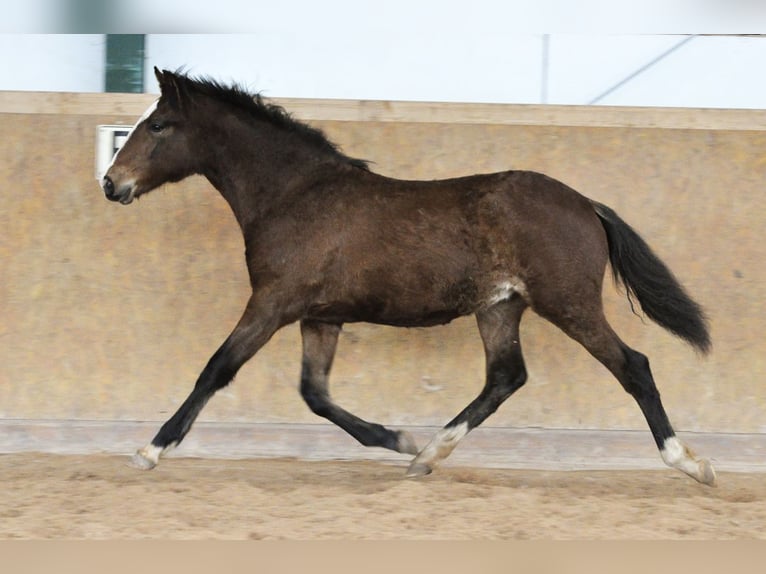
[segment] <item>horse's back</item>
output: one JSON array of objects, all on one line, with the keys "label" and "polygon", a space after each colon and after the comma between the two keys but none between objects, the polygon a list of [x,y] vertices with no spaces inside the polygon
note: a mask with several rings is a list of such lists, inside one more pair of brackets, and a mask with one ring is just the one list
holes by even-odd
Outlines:
[{"label": "horse's back", "polygon": [[360,178],[365,185],[349,186],[347,198],[338,191],[306,226],[302,260],[310,262],[314,272],[321,269],[323,277],[310,280],[321,285],[311,305],[310,316],[341,322],[358,320],[398,325],[426,325],[446,322],[517,294],[527,297],[533,306],[566,291],[600,287],[607,256],[604,232],[589,200],[564,184],[536,172],[512,171],[435,181],[402,181],[371,175]]},{"label": "horse's back", "polygon": [[463,219],[471,229],[477,254],[494,266],[501,266],[532,279],[545,275],[549,280],[562,275],[571,276],[588,272],[602,275],[608,256],[608,247],[604,230],[590,199],[558,180],[537,172],[527,171],[507,171],[445,181],[451,187],[459,189],[457,203],[461,205]]}]

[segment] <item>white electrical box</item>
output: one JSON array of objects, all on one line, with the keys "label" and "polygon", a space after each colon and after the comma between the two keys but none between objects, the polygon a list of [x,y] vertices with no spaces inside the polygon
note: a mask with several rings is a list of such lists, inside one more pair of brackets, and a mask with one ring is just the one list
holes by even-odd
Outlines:
[{"label": "white electrical box", "polygon": [[95,176],[97,181],[101,181],[114,156],[117,152],[125,143],[133,126],[117,125],[97,125]]}]

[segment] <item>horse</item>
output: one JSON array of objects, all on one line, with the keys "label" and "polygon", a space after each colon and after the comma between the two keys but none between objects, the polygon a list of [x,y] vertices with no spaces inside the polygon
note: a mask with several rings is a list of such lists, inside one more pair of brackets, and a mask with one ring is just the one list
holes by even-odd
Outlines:
[{"label": "horse", "polygon": [[[625,344],[606,321],[602,301],[602,287],[608,263],[618,287],[623,286],[632,305],[636,300],[645,315],[704,355],[712,347],[705,313],[641,236],[608,206],[588,198],[555,179],[534,171],[509,171],[430,181],[405,181],[374,173],[368,162],[345,155],[321,130],[293,118],[288,112],[238,84],[226,85],[214,79],[154,68],[161,95],[140,118],[101,179],[106,199],[126,205],[163,184],[201,173],[227,201],[243,234],[251,292],[240,321],[207,363],[185,401],[148,444],[133,455],[130,464],[141,469],[155,468],[161,456],[182,442],[202,408],[280,328],[299,321],[302,345],[300,393],[310,409],[350,434],[363,446],[375,446],[414,456],[405,476],[426,476],[528,379],[518,333],[522,316],[528,308],[561,329],[603,364],[639,405],[664,462],[704,484],[715,485],[716,474],[708,459],[700,458],[677,437],[664,408],[646,356]],[[485,354],[485,383],[479,394],[420,450],[410,434],[361,419],[332,401],[327,382],[343,323],[362,322],[403,327],[429,327],[471,314],[475,315]]]}]

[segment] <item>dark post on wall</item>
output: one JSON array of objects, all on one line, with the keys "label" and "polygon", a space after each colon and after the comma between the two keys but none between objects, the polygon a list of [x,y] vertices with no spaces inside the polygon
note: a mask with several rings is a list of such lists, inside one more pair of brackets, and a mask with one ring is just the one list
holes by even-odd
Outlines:
[{"label": "dark post on wall", "polygon": [[106,61],[105,92],[138,93],[143,93],[144,67],[144,52],[145,36],[141,34],[106,34]]}]

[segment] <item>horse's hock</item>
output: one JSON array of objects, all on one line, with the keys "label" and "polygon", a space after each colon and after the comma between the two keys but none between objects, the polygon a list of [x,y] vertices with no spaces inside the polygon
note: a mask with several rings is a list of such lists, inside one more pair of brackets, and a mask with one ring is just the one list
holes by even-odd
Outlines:
[{"label": "horse's hock", "polygon": [[[125,210],[107,204],[93,176],[97,124],[132,124],[154,98],[142,95],[0,93],[0,133],[6,149],[0,157],[0,181],[6,197],[0,212],[2,279],[0,283],[0,450],[130,451],[145,442],[187,394],[206,361],[236,323],[249,294],[240,233],[227,205],[202,178],[170,186]],[[766,111],[587,108],[306,101],[281,101],[288,110],[322,128],[349,155],[373,160],[375,171],[396,177],[426,179],[518,168],[543,172],[612,207],[637,229],[708,312],[712,324],[713,353],[703,360],[658,326],[633,316],[626,300],[607,279],[604,294],[609,320],[627,343],[649,356],[664,403],[679,434],[693,434],[688,441],[717,460],[719,468],[764,468],[766,435],[766,345],[761,335],[766,329],[766,243],[762,234],[766,202],[761,189],[766,177]],[[521,325],[529,382],[454,453],[472,454],[477,463],[501,465],[538,450],[541,463],[561,461],[578,448],[591,454],[581,463],[661,464],[637,405],[595,360],[552,326],[528,312]],[[482,388],[485,360],[474,320],[468,317],[444,327],[408,330],[358,324],[345,325],[330,381],[337,402],[362,417],[399,427],[441,427]],[[308,410],[299,396],[300,344],[297,326],[284,329],[239,373],[235,382],[213,398],[184,444],[187,453],[227,455],[277,454],[375,456]]]}]

